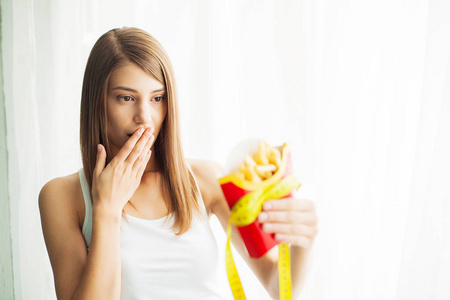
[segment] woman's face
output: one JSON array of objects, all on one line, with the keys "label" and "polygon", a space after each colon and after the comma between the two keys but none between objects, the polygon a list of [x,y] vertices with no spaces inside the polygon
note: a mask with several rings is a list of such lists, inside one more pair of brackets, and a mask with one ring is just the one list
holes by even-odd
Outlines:
[{"label": "woman's face", "polygon": [[167,103],[165,86],[146,73],[146,72],[134,63],[128,63],[113,71],[110,77],[107,95],[107,120],[108,132],[111,145],[112,155],[115,156],[132,134],[139,128],[146,128],[150,127],[154,129],[155,142],[157,138],[167,112]]}]

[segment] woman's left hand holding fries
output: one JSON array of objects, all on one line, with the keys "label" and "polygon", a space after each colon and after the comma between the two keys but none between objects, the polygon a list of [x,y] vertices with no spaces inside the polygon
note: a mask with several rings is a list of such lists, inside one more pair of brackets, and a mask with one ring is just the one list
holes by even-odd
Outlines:
[{"label": "woman's left hand holding fries", "polygon": [[305,199],[289,198],[269,200],[264,202],[262,210],[258,216],[258,221],[261,223],[263,231],[274,234],[277,241],[308,249],[312,247],[313,243],[318,232],[318,218],[315,209],[315,205],[312,201]]}]

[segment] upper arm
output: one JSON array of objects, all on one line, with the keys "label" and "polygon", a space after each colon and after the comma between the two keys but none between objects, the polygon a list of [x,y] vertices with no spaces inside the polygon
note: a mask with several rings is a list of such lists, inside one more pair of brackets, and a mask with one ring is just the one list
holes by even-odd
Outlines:
[{"label": "upper arm", "polygon": [[[217,179],[225,175],[223,166],[218,163],[204,160],[205,161],[195,161],[192,168],[197,179],[204,201],[209,204],[211,213],[215,214],[225,232],[228,224],[231,211]],[[270,292],[277,292],[277,283],[271,280],[276,277],[271,276],[277,267],[277,257],[276,248],[271,249],[266,255],[258,259],[250,257],[247,251],[244,243],[236,227],[233,224],[231,240],[234,247],[247,264],[252,270],[266,289]]]},{"label": "upper arm", "polygon": [[213,161],[205,160],[189,159],[188,161],[193,173],[195,177],[200,190],[201,195],[204,202],[207,210],[209,214],[211,213],[215,204],[215,200],[219,196],[221,196],[216,193],[221,192],[220,186],[216,178],[219,178],[224,171],[222,166],[220,164]]},{"label": "upper arm", "polygon": [[56,178],[44,185],[39,194],[39,206],[43,233],[54,276],[56,292],[58,299],[71,299],[77,286],[80,281],[86,261],[87,257],[86,245],[78,222],[78,218],[73,199],[71,199],[71,189],[65,178]]}]

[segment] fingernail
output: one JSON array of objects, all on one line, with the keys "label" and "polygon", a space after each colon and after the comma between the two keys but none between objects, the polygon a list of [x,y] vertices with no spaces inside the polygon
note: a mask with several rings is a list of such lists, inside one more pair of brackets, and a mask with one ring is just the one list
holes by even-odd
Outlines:
[{"label": "fingernail", "polygon": [[273,229],[273,225],[271,224],[264,224],[263,230],[264,228],[265,231],[269,231]]},{"label": "fingernail", "polygon": [[258,217],[258,221],[261,222],[265,221],[265,219],[266,221],[268,217],[266,213],[261,212]]},{"label": "fingernail", "polygon": [[142,128],[141,127],[138,131],[139,134],[142,134],[144,129]]},{"label": "fingernail", "polygon": [[270,210],[272,208],[272,204],[269,202],[267,202],[263,204],[263,209],[268,210]]},{"label": "fingernail", "polygon": [[101,147],[98,143],[97,148],[98,152],[101,152]]}]

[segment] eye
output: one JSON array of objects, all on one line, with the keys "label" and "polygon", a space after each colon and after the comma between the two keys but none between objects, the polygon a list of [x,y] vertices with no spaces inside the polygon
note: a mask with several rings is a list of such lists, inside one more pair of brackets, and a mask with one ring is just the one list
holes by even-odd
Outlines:
[{"label": "eye", "polygon": [[118,98],[116,99],[121,100],[125,102],[128,102],[132,100],[133,99],[131,96],[121,95],[120,95],[116,97]]},{"label": "eye", "polygon": [[166,98],[163,96],[159,96],[152,99],[156,102],[160,102],[164,100]]}]

